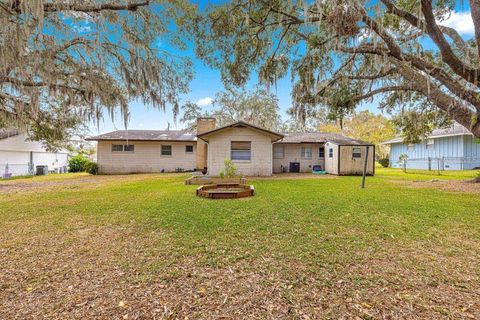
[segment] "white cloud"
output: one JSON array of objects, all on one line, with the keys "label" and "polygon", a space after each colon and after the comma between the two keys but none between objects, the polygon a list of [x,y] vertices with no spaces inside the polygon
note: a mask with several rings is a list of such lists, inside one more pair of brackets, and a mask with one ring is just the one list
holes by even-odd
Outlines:
[{"label": "white cloud", "polygon": [[440,22],[443,26],[451,27],[458,31],[458,33],[465,35],[474,35],[474,27],[472,17],[470,12],[465,11],[463,12],[452,12],[450,16],[447,20]]},{"label": "white cloud", "polygon": [[212,104],[213,100],[211,97],[205,97],[201,99],[200,99],[197,101],[196,102],[197,105],[201,107],[207,106]]}]

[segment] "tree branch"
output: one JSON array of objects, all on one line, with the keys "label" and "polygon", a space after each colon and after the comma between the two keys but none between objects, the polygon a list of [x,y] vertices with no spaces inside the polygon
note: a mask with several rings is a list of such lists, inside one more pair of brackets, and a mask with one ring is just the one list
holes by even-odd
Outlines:
[{"label": "tree branch", "polygon": [[[74,11],[81,12],[98,12],[107,10],[120,11],[122,10],[135,11],[140,7],[149,5],[151,1],[147,0],[142,2],[137,3],[121,4],[109,3],[93,5],[86,4],[60,3],[46,3],[44,6],[44,12]],[[14,9],[19,13],[20,6]]]},{"label": "tree branch", "polygon": [[396,86],[392,86],[382,87],[372,90],[367,93],[363,95],[354,97],[354,99],[358,102],[372,97],[378,94],[379,94],[396,91],[420,91],[416,89],[415,89],[413,85],[398,85]]},{"label": "tree branch", "polygon": [[475,30],[475,35],[477,47],[478,57],[480,60],[480,0],[470,0],[469,2],[470,4],[471,14]]}]

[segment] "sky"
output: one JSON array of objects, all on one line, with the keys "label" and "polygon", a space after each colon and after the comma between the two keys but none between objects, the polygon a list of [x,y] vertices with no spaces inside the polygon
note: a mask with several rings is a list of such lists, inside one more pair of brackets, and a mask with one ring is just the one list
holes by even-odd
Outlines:
[{"label": "sky", "polygon": [[[221,80],[220,71],[209,68],[201,60],[197,59],[192,49],[183,52],[184,55],[190,58],[193,62],[195,76],[189,87],[191,91],[181,96],[181,105],[187,101],[192,101],[204,108],[209,109],[216,93],[224,90],[224,86]],[[174,122],[173,115],[169,107],[164,111],[134,101],[129,104],[130,116],[128,129],[140,129],[161,130],[170,127],[170,129],[182,129],[183,124],[178,121]],[[467,2],[458,5],[455,12],[442,24],[455,28],[464,38],[470,38],[474,33],[473,22],[469,10]],[[288,120],[286,111],[292,104],[290,93],[292,88],[292,84],[289,76],[279,80],[276,87],[270,88],[270,91],[276,94],[279,102],[280,113],[283,120]],[[113,120],[108,115],[100,122],[99,126],[93,124],[90,128],[90,133],[95,134],[124,129],[123,120],[119,113]],[[375,113],[382,113],[378,108],[378,99],[374,101],[362,104],[357,109],[358,111],[365,110],[369,110]],[[254,78],[247,84],[246,88],[253,88],[257,85],[255,77],[251,77]],[[162,49],[167,50],[174,50],[162,42]],[[204,8],[207,2],[202,0],[199,7]]]}]

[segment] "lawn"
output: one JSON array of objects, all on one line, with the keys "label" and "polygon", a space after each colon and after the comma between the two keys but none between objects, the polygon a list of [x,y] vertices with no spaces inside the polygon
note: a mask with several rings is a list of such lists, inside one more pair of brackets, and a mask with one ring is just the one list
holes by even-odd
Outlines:
[{"label": "lawn", "polygon": [[356,318],[366,319],[387,318],[480,318],[480,215],[479,194],[474,192],[456,192],[437,188],[434,183],[415,185],[414,181],[449,180],[448,184],[475,176],[473,171],[441,173],[417,172],[405,173],[390,169],[377,169],[377,176],[367,178],[367,189],[360,189],[360,177],[321,177],[254,179],[256,194],[253,198],[234,200],[212,200],[195,197],[195,186],[183,185],[186,174],[157,174],[122,176],[90,176],[83,174],[69,174],[0,182],[0,318],[186,318],[269,318],[273,319]]}]

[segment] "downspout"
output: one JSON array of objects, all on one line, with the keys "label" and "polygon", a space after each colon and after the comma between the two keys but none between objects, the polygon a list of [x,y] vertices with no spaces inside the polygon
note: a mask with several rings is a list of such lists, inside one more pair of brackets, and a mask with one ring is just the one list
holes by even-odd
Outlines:
[{"label": "downspout", "polygon": [[29,173],[33,175],[34,173],[33,157],[33,151],[30,151],[30,158],[29,169]]}]

